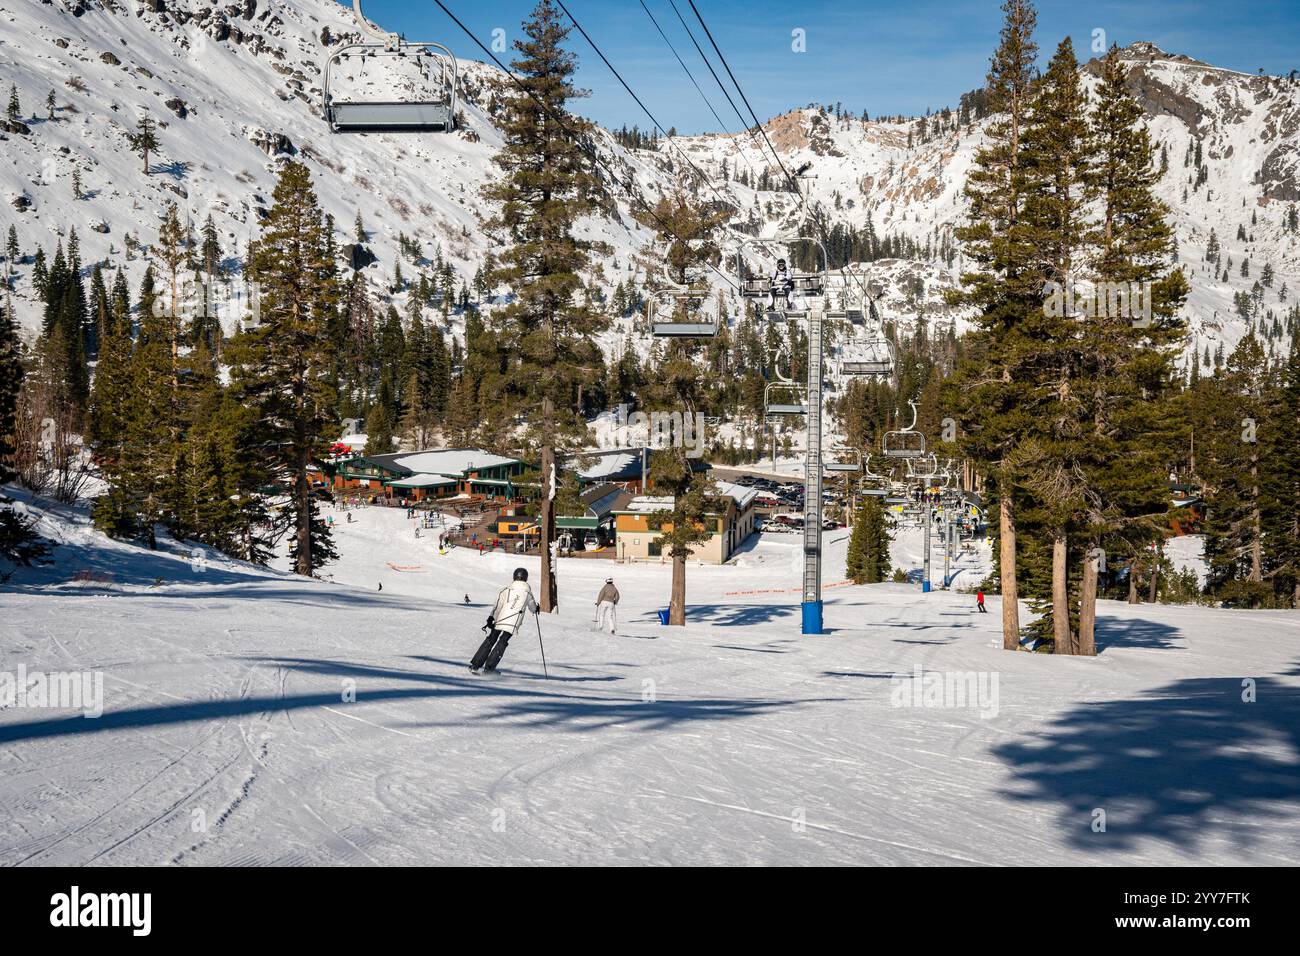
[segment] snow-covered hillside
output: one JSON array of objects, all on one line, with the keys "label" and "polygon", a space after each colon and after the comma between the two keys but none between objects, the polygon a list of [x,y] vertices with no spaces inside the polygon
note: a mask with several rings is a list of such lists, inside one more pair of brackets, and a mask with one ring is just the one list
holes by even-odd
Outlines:
[{"label": "snow-covered hillside", "polygon": [[[1277,276],[1264,295],[1264,307],[1280,315],[1293,306],[1300,283],[1300,233],[1285,231],[1283,216],[1300,202],[1300,83],[1277,77],[1254,76],[1218,68],[1138,42],[1123,52],[1135,93],[1144,108],[1157,150],[1163,150],[1169,166],[1156,191],[1172,210],[1180,260],[1186,267],[1194,289],[1184,313],[1189,323],[1189,347],[1224,344],[1229,352],[1246,330],[1236,314],[1233,293],[1249,292],[1267,263]],[[987,120],[921,141],[917,120],[867,120],[810,106],[775,118],[765,127],[787,170],[811,164],[803,181],[809,200],[833,211],[834,219],[864,230],[870,221],[878,237],[904,236],[933,251],[933,263],[880,262],[866,267],[873,294],[883,295],[884,314],[911,323],[920,311],[909,287],[924,281],[923,311],[933,324],[961,318],[942,303],[943,290],[953,287],[965,264],[951,233],[966,218],[965,180],[988,127]],[[682,142],[696,166],[713,175],[767,170],[782,178],[763,139],[756,135],[699,136]],[[738,206],[763,222],[793,224],[797,203],[793,195],[761,195],[733,186]],[[1232,268],[1228,281],[1212,274],[1204,260],[1212,227]],[[1199,140],[1209,179],[1196,188],[1196,169],[1184,162]],[[1083,67],[1085,87],[1095,90],[1099,65],[1094,60]],[[1249,256],[1251,276],[1242,278],[1238,266]],[[951,266],[941,258],[945,242],[953,248]],[[1237,240],[1238,225],[1244,227],[1248,239]],[[1279,295],[1284,282],[1289,294],[1285,301]],[[971,77],[972,88],[983,78]]]},{"label": "snow-covered hillside", "polygon": [[[507,82],[498,69],[473,62],[461,63],[460,130],[451,134],[331,134],[321,114],[320,70],[325,52],[359,36],[350,11],[331,0],[248,0],[224,6],[181,0],[143,3],[136,0],[58,0],[52,3],[22,2],[0,8],[0,89],[18,88],[26,132],[0,133],[0,243],[13,222],[26,256],[77,229],[87,270],[97,262],[127,265],[133,289],[144,267],[142,256],[126,263],[128,236],[146,245],[155,241],[164,204],[174,200],[197,230],[211,213],[232,268],[256,233],[259,214],[268,207],[279,159],[290,155],[311,167],[322,204],[347,238],[360,211],[378,262],[369,269],[378,290],[392,277],[400,234],[419,238],[429,259],[437,248],[466,282],[472,279],[489,246],[478,225],[486,207],[479,191],[494,173],[492,159],[501,137],[481,107]],[[627,269],[630,257],[649,237],[627,214],[583,223],[585,237],[608,244],[607,263]],[[145,112],[159,121],[161,146],[148,176],[126,139]],[[15,305],[22,325],[32,331],[40,317],[27,268],[19,266]],[[655,175],[601,134],[600,147],[636,177]],[[74,197],[73,171],[79,169],[83,198]],[[46,96],[54,89],[54,120],[47,119]]]},{"label": "snow-covered hillside", "polygon": [[[500,677],[473,677],[465,670],[489,604],[516,561],[461,549],[439,557],[429,535],[417,542],[400,509],[363,509],[338,529],[334,584],[194,555],[170,542],[155,554],[101,537],[80,513],[36,501],[43,533],[60,542],[54,566],[18,575],[0,595],[0,672],[101,674],[103,715],[16,705],[0,711],[0,864],[648,863],[667,864],[1295,864],[1300,843],[1300,614],[1100,603],[1096,659],[1009,653],[1000,650],[998,598],[980,615],[968,594],[894,585],[827,588],[826,636],[799,637],[797,544],[758,542],[744,567],[689,568],[687,627],[662,628],[654,616],[669,592],[669,568],[562,558],[560,614],[542,616],[549,680],[532,624],[512,641]],[[617,636],[594,632],[591,602],[609,572],[622,592]],[[843,571],[844,535],[830,535],[827,580]],[[964,698],[938,691],[959,678],[976,691]],[[1257,694],[1243,702],[1243,679],[1250,678]]]},{"label": "snow-covered hillside", "polygon": [[[123,263],[128,237],[147,245],[155,240],[162,205],[174,199],[197,226],[211,213],[231,261],[242,254],[269,199],[278,158],[291,155],[311,166],[324,205],[346,234],[359,210],[379,261],[368,269],[380,298],[398,256],[398,233],[420,238],[427,256],[436,248],[469,281],[489,248],[478,224],[487,209],[481,193],[501,138],[487,111],[509,83],[496,67],[463,59],[459,131],[450,135],[330,134],[320,111],[320,67],[325,53],[359,33],[348,9],[331,0],[244,0],[216,6],[199,0],[56,0],[10,4],[0,11],[0,93],[18,87],[26,132],[0,133],[0,238],[15,223],[24,254],[77,228],[85,262]],[[1300,83],[1222,70],[1139,43],[1124,52],[1168,167],[1159,191],[1174,211],[1181,257],[1193,280],[1188,348],[1232,347],[1245,330],[1232,296],[1249,291],[1268,263],[1276,278],[1263,292],[1263,308],[1284,315],[1300,286],[1300,234],[1283,232],[1283,214],[1300,200]],[[885,316],[909,325],[923,314],[933,325],[962,320],[941,299],[964,265],[951,233],[966,213],[962,187],[988,121],[922,138],[917,120],[870,120],[808,107],[770,119],[765,131],[789,171],[810,163],[806,191],[838,221],[885,236],[907,236],[932,254],[929,261],[880,260],[863,270]],[[646,199],[668,189],[685,168],[682,151],[710,178],[702,198],[727,200],[737,211],[734,225],[769,235],[798,229],[798,202],[790,192],[757,192],[736,176],[784,178],[762,139],[751,133],[682,137],[655,150],[623,150],[606,131],[598,131],[597,146]],[[608,291],[640,269],[633,257],[650,235],[631,218],[629,196],[616,186],[617,211],[584,222],[584,234],[604,244],[593,280]],[[150,176],[127,148],[126,135],[145,111],[165,123]],[[31,332],[40,320],[27,267],[20,266],[15,288],[20,321]],[[1233,267],[1227,279],[1209,272],[1204,254],[1212,227]],[[1185,158],[1199,141],[1209,179],[1201,185]],[[610,332],[604,344],[612,353],[625,341],[626,325]],[[374,84],[364,65],[344,77],[362,87]],[[127,264],[134,285],[144,264],[139,255]],[[73,170],[79,170],[84,198],[73,197]],[[466,53],[463,36],[447,36],[453,49]],[[47,119],[45,101],[54,89],[54,120]],[[1252,274],[1242,277],[1238,266],[1249,256]],[[1095,83],[1095,64],[1084,67],[1088,83]]]}]

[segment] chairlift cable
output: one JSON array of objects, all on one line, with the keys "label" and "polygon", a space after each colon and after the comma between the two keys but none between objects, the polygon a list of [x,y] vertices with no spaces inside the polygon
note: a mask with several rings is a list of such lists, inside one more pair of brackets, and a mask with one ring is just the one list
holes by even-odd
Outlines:
[{"label": "chairlift cable", "polygon": [[666,140],[677,152],[701,181],[712,188],[725,205],[732,206],[732,200],[726,197],[718,188],[674,141],[674,137],[664,128],[649,110],[641,99],[629,85],[599,47],[567,8],[562,0],[556,0],[557,4],[623,87],[660,132],[664,135]]},{"label": "chairlift cable", "polygon": [[[668,46],[717,122],[720,129],[729,136],[734,135],[723,121],[712,104],[703,92],[699,84],[645,2],[645,0],[639,0],[642,7],[660,35]],[[752,173],[757,177],[757,173],[742,149],[739,154]]]},{"label": "chairlift cable", "polygon": [[[700,46],[693,33],[677,6],[675,0],[668,0],[669,3],[695,48],[737,116],[742,126],[753,140],[753,130],[736,105],[727,87],[721,80],[708,57]],[[763,154],[762,143],[758,142],[759,153]]]},{"label": "chairlift cable", "polygon": [[[638,202],[665,233],[682,242],[687,242],[678,234],[658,215],[644,198],[636,194],[599,155],[595,148],[583,146],[582,138],[568,124],[534,93],[525,86],[501,61],[446,5],[442,0],[434,0],[435,4],[485,53],[522,92],[536,102],[551,119],[573,138],[574,145],[608,173],[612,181],[623,188],[631,201]],[[705,259],[704,264],[738,292],[739,288],[730,277]]]},{"label": "chairlift cable", "polygon": [[806,209],[806,203],[797,181],[785,166],[774,148],[763,127],[759,122],[757,116],[715,40],[712,34],[695,4],[694,0],[687,0],[705,32],[714,50],[751,115],[755,126],[772,151],[774,157],[787,179],[793,187],[800,204]]}]

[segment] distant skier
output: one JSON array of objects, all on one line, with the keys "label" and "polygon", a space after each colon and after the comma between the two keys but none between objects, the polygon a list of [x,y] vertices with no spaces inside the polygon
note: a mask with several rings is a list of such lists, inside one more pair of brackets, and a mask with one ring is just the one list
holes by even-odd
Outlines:
[{"label": "distant skier", "polygon": [[790,296],[793,284],[784,259],[779,259],[771,277],[769,293],[769,311],[775,311],[777,298],[780,296],[784,299],[785,307],[788,311],[790,307]]},{"label": "distant skier", "polygon": [[380,592],[382,592],[383,588],[382,582],[378,582],[378,589],[376,589]]},{"label": "distant skier", "polygon": [[984,592],[983,594],[982,590],[977,592],[977,608],[979,613],[986,613]]},{"label": "distant skier", "polygon": [[608,577],[596,600],[597,614],[596,622],[598,629],[605,629],[608,625],[608,631],[611,635],[616,633],[616,606],[620,597],[619,593],[613,582],[613,577]]},{"label": "distant skier", "polygon": [[517,568],[514,573],[512,582],[500,591],[495,605],[487,620],[488,635],[477,650],[469,666],[471,672],[477,674],[480,670],[495,671],[506,649],[510,639],[517,631],[527,611],[537,613],[539,609],[527,581],[527,569]]}]

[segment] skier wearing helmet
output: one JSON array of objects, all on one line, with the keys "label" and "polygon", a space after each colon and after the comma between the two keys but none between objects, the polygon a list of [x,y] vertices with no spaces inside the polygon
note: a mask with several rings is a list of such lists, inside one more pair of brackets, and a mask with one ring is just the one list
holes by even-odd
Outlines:
[{"label": "skier wearing helmet", "polygon": [[785,259],[779,259],[771,277],[769,293],[769,311],[775,311],[777,298],[781,296],[784,300],[786,310],[790,309],[790,297],[793,286],[793,282],[787,269],[787,265]]},{"label": "skier wearing helmet", "polygon": [[471,672],[477,674],[480,670],[495,671],[506,649],[510,639],[518,630],[526,612],[537,613],[539,609],[527,581],[527,569],[517,568],[514,573],[512,582],[500,591],[493,610],[489,616],[485,628],[489,633],[476,652],[469,666]]},{"label": "skier wearing helmet", "polygon": [[604,585],[596,599],[597,616],[596,621],[598,630],[607,630],[612,635],[616,633],[616,606],[619,600],[620,596],[612,577],[607,577]]}]

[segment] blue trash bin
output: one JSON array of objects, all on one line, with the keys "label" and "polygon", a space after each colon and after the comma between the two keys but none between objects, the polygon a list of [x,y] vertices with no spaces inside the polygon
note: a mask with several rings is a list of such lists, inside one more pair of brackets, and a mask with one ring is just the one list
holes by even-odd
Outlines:
[{"label": "blue trash bin", "polygon": [[657,612],[658,614],[661,625],[668,625],[669,623],[670,609],[662,609]]}]

